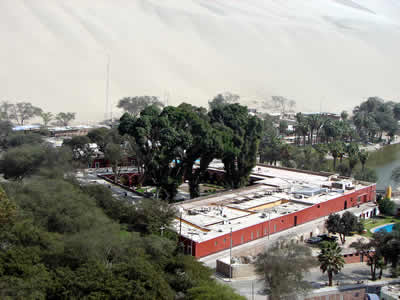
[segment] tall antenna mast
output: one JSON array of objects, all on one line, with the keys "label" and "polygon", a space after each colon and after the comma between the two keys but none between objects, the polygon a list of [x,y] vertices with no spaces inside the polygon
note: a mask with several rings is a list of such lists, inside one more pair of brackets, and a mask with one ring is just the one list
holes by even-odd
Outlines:
[{"label": "tall antenna mast", "polygon": [[107,120],[110,116],[109,115],[109,111],[112,119],[112,107],[110,112],[109,110],[110,108],[109,95],[109,87],[110,63],[110,54],[107,54],[107,60],[106,77],[106,92],[105,90],[106,96],[106,107],[105,118],[106,122]]}]

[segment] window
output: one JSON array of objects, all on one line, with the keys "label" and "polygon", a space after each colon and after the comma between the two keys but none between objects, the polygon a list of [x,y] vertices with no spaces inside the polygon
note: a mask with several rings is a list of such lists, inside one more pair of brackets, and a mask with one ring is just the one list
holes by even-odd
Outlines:
[{"label": "window", "polygon": [[357,199],[357,202],[361,202],[361,197],[360,195]]},{"label": "window", "polygon": [[275,233],[277,229],[277,225],[275,224],[274,224],[274,231]]},{"label": "window", "polygon": [[214,245],[217,246],[218,242],[216,241],[215,240]]},{"label": "window", "polygon": [[244,236],[242,234],[241,239],[241,243],[245,242],[244,241]]},{"label": "window", "polygon": [[259,235],[259,231],[257,230],[256,236],[258,239]]},{"label": "window", "polygon": [[224,238],[224,244],[226,244],[226,238]]},{"label": "window", "polygon": [[251,240],[253,240],[253,232],[251,232]]},{"label": "window", "polygon": [[267,235],[267,228],[265,228],[264,231],[264,235]]},{"label": "window", "polygon": [[318,205],[317,208],[320,208],[320,205]]}]

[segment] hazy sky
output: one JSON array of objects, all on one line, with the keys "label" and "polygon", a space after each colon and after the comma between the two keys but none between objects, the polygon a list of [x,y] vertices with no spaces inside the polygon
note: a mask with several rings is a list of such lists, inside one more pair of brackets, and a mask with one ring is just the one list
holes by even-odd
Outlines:
[{"label": "hazy sky", "polygon": [[240,94],[249,103],[255,100],[269,99],[271,95],[282,95],[297,101],[299,109],[311,111],[324,110],[340,111],[351,108],[370,95],[400,101],[400,0],[152,0],[0,0],[0,7],[0,88],[0,100],[17,101],[29,101],[49,112],[70,111],[77,112],[78,121],[98,120],[104,117],[107,55],[111,56],[110,83],[110,98],[115,104],[121,97],[147,94],[169,99],[171,105],[184,101],[199,105],[206,105],[208,100],[218,92],[229,91]]}]

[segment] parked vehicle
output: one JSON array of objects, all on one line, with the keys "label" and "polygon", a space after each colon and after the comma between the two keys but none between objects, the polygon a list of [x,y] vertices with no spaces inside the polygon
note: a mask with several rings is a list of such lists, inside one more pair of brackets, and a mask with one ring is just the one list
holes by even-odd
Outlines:
[{"label": "parked vehicle", "polygon": [[320,237],[312,237],[310,238],[306,241],[306,242],[310,244],[317,244],[323,241],[322,240]]},{"label": "parked vehicle", "polygon": [[336,236],[330,236],[327,234],[322,234],[317,236],[320,238],[321,238],[322,241],[327,241],[334,242],[338,240],[338,237]]}]

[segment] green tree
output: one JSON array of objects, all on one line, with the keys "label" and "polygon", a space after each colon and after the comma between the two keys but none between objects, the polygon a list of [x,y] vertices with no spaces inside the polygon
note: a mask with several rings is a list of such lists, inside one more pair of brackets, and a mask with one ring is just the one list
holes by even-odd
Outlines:
[{"label": "green tree", "polygon": [[323,123],[323,121],[321,115],[317,114],[312,114],[306,118],[308,125],[309,129],[310,129],[309,133],[310,133],[309,137],[309,141],[310,145],[313,145],[314,139],[314,132],[316,132],[316,137],[315,142],[317,142],[319,132]]},{"label": "green tree", "polygon": [[379,210],[382,214],[389,215],[393,215],[396,207],[394,201],[386,197],[384,197],[377,201],[378,203]]},{"label": "green tree", "polygon": [[245,300],[246,298],[235,293],[235,291],[230,287],[226,285],[216,283],[215,281],[211,283],[205,283],[202,285],[195,287],[188,290],[188,298],[186,299],[195,300]]},{"label": "green tree", "polygon": [[41,119],[42,117],[43,126],[46,127],[47,127],[49,123],[50,123],[53,118],[53,114],[50,112],[41,112],[40,115]]},{"label": "green tree", "polygon": [[222,160],[226,174],[225,179],[227,186],[234,188],[242,187],[248,183],[248,178],[253,168],[256,164],[256,158],[261,137],[261,121],[256,117],[250,116],[246,107],[236,104],[230,104],[223,107],[218,107],[211,110],[209,114],[213,127],[221,133],[223,146],[222,155]]},{"label": "green tree", "polygon": [[399,184],[400,182],[400,167],[395,167],[397,168],[394,168],[391,175],[391,179],[397,184]]},{"label": "green tree", "polygon": [[385,264],[383,256],[383,250],[385,242],[385,234],[379,233],[374,233],[373,238],[367,241],[360,239],[350,245],[350,247],[356,249],[358,253],[367,259],[367,263],[370,267],[372,281],[377,279],[377,275],[376,273],[378,269],[380,269],[379,278],[382,276],[382,271]]},{"label": "green tree", "polygon": [[210,110],[211,110],[230,104],[239,103],[240,101],[240,97],[239,95],[228,92],[224,92],[226,93],[221,93],[217,95],[208,103],[209,105]]},{"label": "green tree", "polygon": [[280,161],[282,157],[282,152],[281,152],[283,145],[283,143],[281,139],[275,135],[270,135],[272,136],[264,136],[261,143],[260,148],[260,161],[263,162],[265,161],[272,165],[276,165],[277,161]]},{"label": "green tree", "polygon": [[134,97],[126,97],[120,100],[117,106],[117,107],[122,109],[130,114],[135,117],[139,115],[141,111],[142,111],[147,107],[152,105],[157,107],[160,108],[164,107],[164,104],[157,98],[159,97],[151,96],[138,96]]},{"label": "green tree", "polygon": [[335,171],[336,169],[337,158],[339,157],[343,150],[343,144],[340,142],[339,142],[336,141],[329,144],[329,149],[332,156],[334,160],[333,161],[333,167]]},{"label": "green tree", "polygon": [[290,243],[287,246],[283,247],[277,244],[258,255],[255,263],[256,273],[262,278],[265,287],[265,291],[271,299],[282,299],[293,294],[298,295],[306,292],[310,288],[309,284],[304,281],[304,276],[310,269],[316,265],[316,260],[311,254],[310,248],[303,246]]},{"label": "green tree", "polygon": [[42,109],[38,107],[33,106],[31,103],[27,102],[17,102],[19,103],[11,104],[9,106],[9,118],[10,120],[14,120],[18,125],[24,125],[25,121],[29,120],[37,116],[40,116]]},{"label": "green tree", "polygon": [[40,144],[44,142],[43,137],[39,134],[35,133],[31,133],[15,132],[17,133],[12,133],[7,136],[4,140],[3,143],[3,147],[6,149],[12,148],[24,145],[31,145]]},{"label": "green tree", "polygon": [[63,144],[63,146],[69,147],[72,151],[74,156],[74,159],[79,162],[85,164],[83,165],[87,166],[90,164],[93,159],[94,155],[94,150],[91,148],[90,143],[90,139],[86,136],[75,136],[70,139],[64,139]]},{"label": "green tree", "polygon": [[165,201],[153,200],[143,200],[138,204],[132,217],[128,224],[130,228],[136,231],[148,234],[160,234],[161,230],[160,227],[168,227],[176,216],[177,212],[176,212],[175,208],[169,205]]},{"label": "green tree", "polygon": [[361,162],[362,168],[362,172],[366,171],[365,170],[365,166],[369,156],[369,153],[367,151],[363,150],[361,150],[358,154],[360,162]]},{"label": "green tree", "polygon": [[344,111],[341,112],[341,118],[343,121],[347,121],[347,120],[349,116],[348,112],[344,110]]},{"label": "green tree", "polygon": [[89,138],[92,143],[96,143],[99,148],[100,151],[104,152],[107,145],[110,141],[110,129],[102,127],[89,131],[87,137]]},{"label": "green tree", "polygon": [[368,168],[367,167],[364,171],[360,170],[355,173],[354,177],[357,181],[358,180],[369,182],[377,182],[377,180],[378,178],[375,170]]},{"label": "green tree", "polygon": [[300,113],[297,113],[296,116],[296,124],[295,131],[297,135],[302,137],[303,141],[303,146],[307,145],[306,144],[306,137],[308,136],[310,128],[309,129],[309,124],[306,117]]},{"label": "green tree", "polygon": [[71,123],[70,122],[74,120],[76,116],[76,113],[68,112],[59,112],[55,117],[55,118],[57,121],[57,125],[62,126],[67,126]]},{"label": "green tree", "polygon": [[350,174],[348,175],[351,175],[353,171],[359,160],[359,154],[360,152],[357,144],[353,143],[347,144],[346,151],[348,155],[348,159]]},{"label": "green tree", "polygon": [[186,134],[182,135],[182,129],[178,130],[172,126],[168,116],[170,110],[175,109],[171,107],[165,109],[162,113],[157,106],[147,106],[141,113],[140,118],[137,119],[127,114],[123,115],[120,121],[119,129],[121,134],[129,134],[135,138],[136,146],[136,150],[143,161],[145,177],[153,183],[157,188],[157,198],[159,193],[161,197],[170,200],[174,198],[177,192],[177,188],[182,181],[182,177],[177,177],[177,170],[180,162],[175,160],[177,152],[182,148],[180,147],[188,142],[185,140]]},{"label": "green tree", "polygon": [[8,198],[5,192],[1,186],[0,187],[0,229],[3,225],[8,224],[10,224],[13,220],[15,217],[17,212],[17,208],[15,204]]},{"label": "green tree", "polygon": [[25,145],[16,147],[9,150],[3,154],[0,160],[0,169],[6,179],[21,180],[25,177],[30,175],[37,171],[40,167],[45,159],[46,152],[43,146],[39,145]]},{"label": "green tree", "polygon": [[112,168],[114,175],[114,182],[118,182],[119,172],[119,166],[121,162],[125,157],[124,152],[120,145],[119,144],[109,143],[106,147],[104,153],[104,158],[110,162],[112,166]]},{"label": "green tree", "polygon": [[342,269],[344,265],[344,261],[343,256],[341,252],[342,250],[336,242],[323,242],[320,248],[321,250],[320,254],[318,255],[318,259],[320,264],[320,268],[324,274],[326,272],[328,275],[329,282],[329,286],[332,286],[333,275],[339,273],[341,269]]},{"label": "green tree", "polygon": [[1,121],[10,122],[11,120],[10,113],[11,115],[11,107],[14,105],[6,101],[3,101],[0,105],[0,119]]},{"label": "green tree", "polygon": [[350,235],[350,233],[357,230],[358,226],[358,222],[357,218],[354,214],[347,211],[346,212],[345,211],[341,217],[339,214],[330,214],[326,222],[326,227],[329,233],[338,234],[343,245],[345,243],[346,237],[346,236]]},{"label": "green tree", "polygon": [[283,120],[282,119],[279,123],[279,134],[285,136],[287,135],[288,131],[288,125],[287,121]]},{"label": "green tree", "polygon": [[279,112],[282,116],[289,112],[293,112],[296,105],[296,101],[288,99],[282,96],[272,96],[271,98],[271,102],[267,102],[265,106],[263,107],[270,108],[269,106],[270,106],[275,110]]},{"label": "green tree", "polygon": [[393,110],[394,116],[396,120],[400,120],[400,103],[396,103],[393,108]]}]

